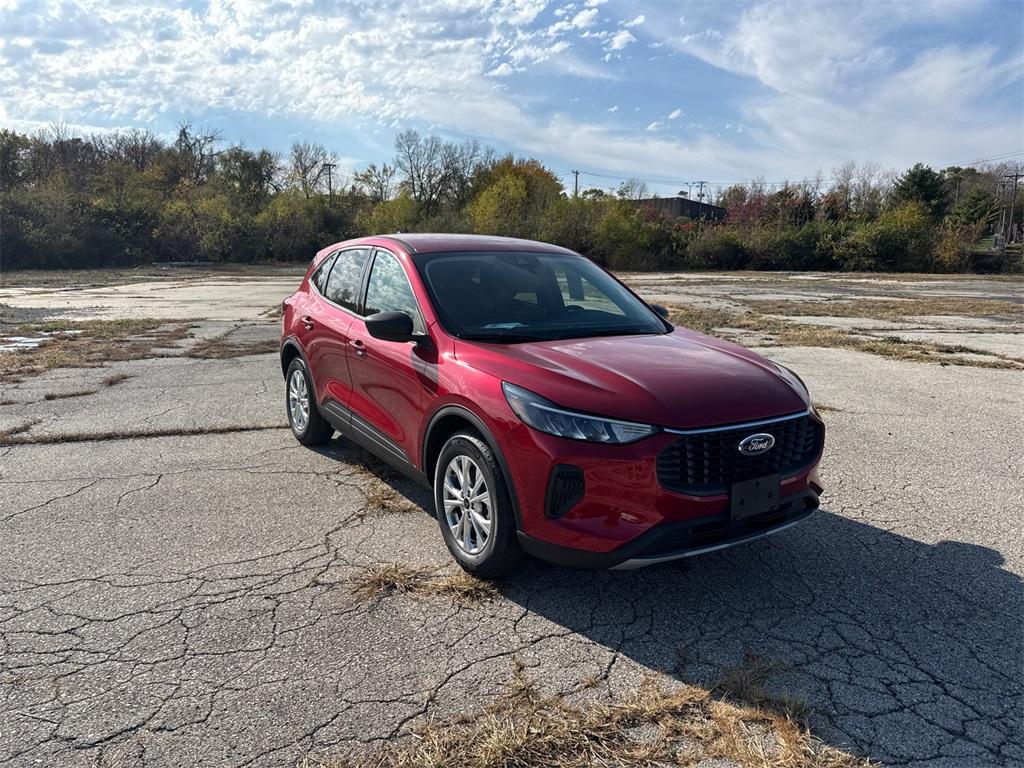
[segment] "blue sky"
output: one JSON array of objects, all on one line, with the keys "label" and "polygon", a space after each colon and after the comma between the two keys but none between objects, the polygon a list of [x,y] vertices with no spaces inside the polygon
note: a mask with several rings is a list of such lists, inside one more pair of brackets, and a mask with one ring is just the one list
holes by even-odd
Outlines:
[{"label": "blue sky", "polygon": [[294,140],[319,140],[338,154],[342,166],[350,170],[390,158],[394,133],[408,126],[454,139],[475,137],[502,150],[538,157],[571,183],[570,169],[582,169],[581,186],[615,186],[619,177],[640,177],[661,194],[673,193],[686,181],[706,180],[715,185],[759,177],[771,181],[803,179],[851,160],[900,169],[919,161],[942,167],[1024,150],[1024,2],[971,0],[848,1],[844,0],[753,0],[749,2],[620,2],[616,0],[422,0],[418,2],[317,0],[99,1],[0,0],[0,125],[29,131],[56,119],[86,132],[139,125],[169,136],[181,120],[219,129],[227,140],[284,151]]}]

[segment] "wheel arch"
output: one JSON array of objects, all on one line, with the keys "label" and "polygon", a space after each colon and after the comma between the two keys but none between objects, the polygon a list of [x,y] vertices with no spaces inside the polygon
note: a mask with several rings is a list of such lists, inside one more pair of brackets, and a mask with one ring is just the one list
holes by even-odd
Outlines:
[{"label": "wheel arch", "polygon": [[297,341],[290,337],[283,342],[280,353],[280,359],[282,375],[287,375],[288,369],[292,361],[297,357],[301,357],[306,365],[307,371],[309,368],[308,363]]},{"label": "wheel arch", "polygon": [[455,433],[468,428],[473,430],[479,434],[493,453],[503,474],[513,509],[517,529],[521,529],[521,515],[515,485],[507,463],[492,433],[483,420],[469,409],[460,405],[448,405],[439,409],[431,418],[425,431],[421,455],[421,468],[431,487],[433,486],[437,460],[446,441]]}]

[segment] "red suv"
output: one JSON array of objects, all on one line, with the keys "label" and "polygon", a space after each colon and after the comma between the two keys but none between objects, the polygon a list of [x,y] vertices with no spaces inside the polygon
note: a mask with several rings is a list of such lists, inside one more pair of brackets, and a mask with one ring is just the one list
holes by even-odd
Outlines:
[{"label": "red suv", "polygon": [[337,431],[433,489],[440,531],[453,556],[465,570],[489,579],[509,572],[525,553],[562,564],[581,567],[634,567],[689,556],[746,541],[793,525],[815,510],[822,490],[816,469],[823,450],[824,428],[798,375],[742,347],[670,324],[663,308],[645,303],[609,273],[572,251],[544,243],[495,237],[419,234],[363,238],[330,246],[318,253],[299,289],[284,302],[281,357],[289,422],[297,440],[307,445],[324,443]]}]

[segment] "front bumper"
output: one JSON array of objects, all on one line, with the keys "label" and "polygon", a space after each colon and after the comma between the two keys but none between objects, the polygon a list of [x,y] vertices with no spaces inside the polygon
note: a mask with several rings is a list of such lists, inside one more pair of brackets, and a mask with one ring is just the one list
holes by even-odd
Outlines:
[{"label": "front bumper", "polygon": [[[523,549],[534,556],[557,563],[584,568],[636,567],[726,547],[780,530],[804,519],[817,507],[822,487],[817,471],[823,448],[824,426],[814,414],[808,414],[822,430],[815,438],[814,451],[799,459],[807,463],[784,464],[774,470],[780,475],[779,505],[769,513],[737,521],[731,520],[730,491],[719,484],[689,490],[665,485],[658,458],[681,437],[668,431],[628,445],[602,445],[556,438],[519,424],[509,429],[499,447],[508,462],[517,505],[517,525]],[[698,445],[698,456],[722,455],[722,447],[716,442]],[[575,482],[552,489],[553,479],[563,470],[575,475]],[[772,474],[772,467],[741,467],[743,480],[753,472]],[[690,451],[684,466],[703,469]],[[716,427],[702,432],[736,431],[736,426],[723,431]],[[778,448],[786,457],[786,437]],[[791,416],[773,420],[790,424]],[[765,429],[760,423],[748,426],[754,429]]]},{"label": "front bumper", "polygon": [[524,551],[532,556],[563,566],[588,569],[632,569],[693,556],[745,543],[786,529],[809,517],[819,506],[818,493],[809,486],[805,491],[789,496],[779,508],[771,512],[737,521],[729,519],[728,511],[714,515],[676,522],[667,522],[657,525],[630,541],[610,551],[598,552],[557,545],[519,532],[519,541]]}]

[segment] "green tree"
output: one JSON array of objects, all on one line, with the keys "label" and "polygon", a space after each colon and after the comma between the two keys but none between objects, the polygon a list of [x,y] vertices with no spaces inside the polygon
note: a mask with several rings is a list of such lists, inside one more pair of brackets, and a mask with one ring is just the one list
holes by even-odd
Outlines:
[{"label": "green tree", "polygon": [[545,213],[561,196],[562,185],[556,176],[536,160],[517,160],[507,157],[497,163],[490,173],[491,182],[477,194],[468,209],[474,231],[478,233],[530,238],[539,237]]},{"label": "green tree", "polygon": [[906,203],[920,203],[928,215],[935,219],[941,218],[946,212],[948,205],[947,189],[944,177],[926,165],[918,163],[897,179],[891,194],[891,201],[896,206]]}]

